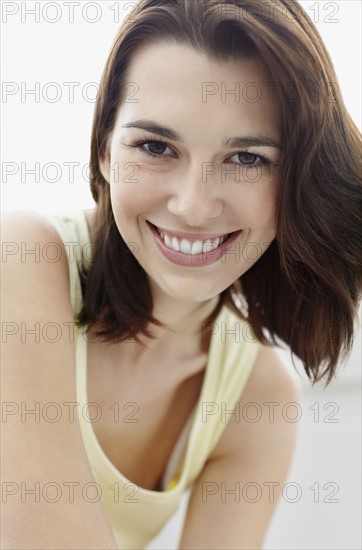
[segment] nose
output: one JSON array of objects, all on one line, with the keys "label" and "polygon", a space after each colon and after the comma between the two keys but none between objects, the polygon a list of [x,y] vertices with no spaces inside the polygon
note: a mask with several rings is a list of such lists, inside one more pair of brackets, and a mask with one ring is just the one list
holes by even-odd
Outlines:
[{"label": "nose", "polygon": [[217,176],[206,176],[203,170],[203,163],[200,168],[191,170],[184,178],[177,179],[172,187],[172,194],[168,200],[168,210],[175,216],[181,218],[184,225],[195,228],[197,227],[210,228],[210,222],[220,217],[223,209],[223,200],[220,195],[221,191],[221,185],[217,181]]}]

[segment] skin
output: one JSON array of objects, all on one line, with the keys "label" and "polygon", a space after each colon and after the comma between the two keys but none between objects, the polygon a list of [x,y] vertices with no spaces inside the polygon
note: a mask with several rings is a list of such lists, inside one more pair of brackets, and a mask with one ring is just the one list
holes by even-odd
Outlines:
[{"label": "skin", "polygon": [[[199,333],[203,322],[216,306],[219,294],[250,268],[266,250],[276,235],[275,214],[276,193],[281,149],[269,146],[230,147],[220,145],[223,139],[239,136],[266,136],[281,144],[280,111],[278,104],[269,100],[262,83],[268,79],[267,68],[259,57],[216,63],[184,45],[158,43],[141,49],[134,56],[128,70],[127,81],[136,84],[138,93],[119,107],[113,131],[109,136],[106,155],[101,161],[102,174],[109,183],[112,206],[118,230],[126,243],[136,243],[135,257],[148,275],[154,302],[154,315],[177,333],[179,339]],[[182,267],[172,264],[159,250],[145,220],[157,226],[178,232],[225,234],[242,229],[231,253],[211,265],[199,267]],[[203,83],[216,83],[220,89],[233,90],[237,81],[242,91],[250,83],[257,83],[264,92],[256,103],[230,93],[222,97],[221,92],[202,98]],[[170,140],[142,129],[123,127],[139,119],[153,121],[178,133],[183,141]],[[151,326],[157,338],[149,342],[152,348],[171,338],[169,330]],[[138,140],[149,141],[142,148],[159,156],[151,158],[134,146]],[[218,173],[205,177],[205,163],[213,163]],[[249,169],[260,161],[259,155],[266,157],[272,164]],[[161,139],[165,145],[150,142],[157,138]],[[234,254],[239,249],[239,258]]]}]

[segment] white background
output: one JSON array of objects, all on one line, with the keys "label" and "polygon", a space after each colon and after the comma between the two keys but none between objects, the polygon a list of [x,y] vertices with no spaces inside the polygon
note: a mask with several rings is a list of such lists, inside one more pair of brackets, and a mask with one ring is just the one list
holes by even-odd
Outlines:
[{"label": "white background", "polygon": [[[98,83],[112,42],[119,26],[117,15],[122,19],[134,2],[81,2],[75,2],[74,21],[69,23],[69,9],[61,2],[39,2],[39,22],[28,10],[33,10],[36,2],[2,2],[2,210],[57,210],[72,208],[91,208],[94,204],[89,189],[87,177],[92,119],[96,87],[90,83]],[[325,391],[321,386],[311,388],[304,377],[302,382],[304,399],[298,450],[289,476],[289,481],[298,483],[302,490],[302,498],[294,504],[283,498],[274,517],[265,545],[265,549],[361,549],[360,528],[360,409],[361,333],[357,331],[352,356],[334,384]],[[300,2],[317,26],[332,57],[345,103],[357,126],[361,129],[361,3],[357,0],[343,2]],[[187,499],[187,494],[181,509],[151,548],[176,548],[180,524]],[[322,488],[327,481],[338,484],[337,504],[326,502],[329,491]],[[321,490],[319,502],[313,502],[313,491],[308,487],[318,482]],[[39,163],[40,182],[24,171],[35,168],[35,163]],[[318,402],[321,417],[316,421],[313,410],[308,407]],[[328,414],[334,408],[339,410],[334,417],[339,422],[328,422]],[[76,83],[72,100],[68,83]],[[37,95],[25,93],[38,86]],[[74,163],[73,175],[68,163]],[[49,22],[58,16],[59,20],[54,23]]]}]

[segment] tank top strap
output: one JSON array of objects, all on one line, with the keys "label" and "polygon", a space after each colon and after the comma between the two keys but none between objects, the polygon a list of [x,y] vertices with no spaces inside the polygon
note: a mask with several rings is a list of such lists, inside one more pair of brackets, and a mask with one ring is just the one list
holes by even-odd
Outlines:
[{"label": "tank top strap", "polygon": [[55,212],[51,214],[42,212],[42,216],[48,220],[57,230],[64,244],[65,250],[67,255],[70,281],[70,294],[72,309],[75,317],[82,307],[82,294],[80,278],[80,270],[87,267],[90,263],[91,259],[91,244],[87,222],[83,210],[71,210],[66,212]]}]

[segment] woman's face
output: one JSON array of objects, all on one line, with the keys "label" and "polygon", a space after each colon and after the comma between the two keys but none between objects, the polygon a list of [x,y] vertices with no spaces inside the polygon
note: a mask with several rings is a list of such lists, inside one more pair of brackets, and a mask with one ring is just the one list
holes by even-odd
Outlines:
[{"label": "woman's face", "polygon": [[[275,203],[279,169],[281,132],[279,107],[268,95],[268,73],[260,58],[214,63],[186,46],[157,44],[142,49],[132,58],[127,77],[126,99],[119,108],[113,131],[109,138],[109,153],[101,165],[103,174],[110,185],[111,203],[119,232],[148,276],[153,290],[162,291],[177,301],[200,302],[213,298],[234,282],[260,258],[275,237]],[[218,246],[209,240],[235,232],[231,240]],[[166,243],[153,226],[167,231]],[[150,126],[168,128],[168,134],[163,134]],[[242,138],[246,142],[223,143],[233,138]]]}]

